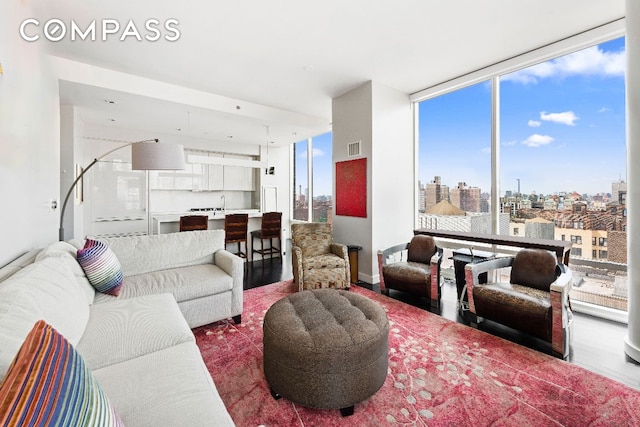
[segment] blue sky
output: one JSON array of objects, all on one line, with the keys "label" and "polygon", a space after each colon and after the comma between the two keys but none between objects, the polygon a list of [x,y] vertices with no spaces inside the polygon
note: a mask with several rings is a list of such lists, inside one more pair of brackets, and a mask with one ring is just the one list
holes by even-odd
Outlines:
[{"label": "blue sky", "polygon": [[[611,183],[621,178],[626,181],[624,72],[625,61],[624,38],[620,38],[501,77],[500,100],[500,160],[500,193],[517,190],[517,178],[523,193],[551,194],[562,191],[574,191],[591,194],[611,192]],[[423,102],[420,106],[419,179],[424,183],[430,182],[437,175],[442,176],[442,183],[453,187],[462,181],[490,192],[490,87],[488,81]]]},{"label": "blue sky", "polygon": [[[324,195],[331,196],[333,191],[332,182],[333,178],[332,159],[332,134],[329,132],[313,138],[313,174],[314,196],[319,196]],[[306,139],[303,143],[298,143],[297,147],[305,147],[296,153],[296,162],[298,166],[296,173],[296,182],[302,185],[302,190],[306,195],[307,179],[307,170],[306,165],[300,168],[300,163],[305,164],[307,158]]]}]

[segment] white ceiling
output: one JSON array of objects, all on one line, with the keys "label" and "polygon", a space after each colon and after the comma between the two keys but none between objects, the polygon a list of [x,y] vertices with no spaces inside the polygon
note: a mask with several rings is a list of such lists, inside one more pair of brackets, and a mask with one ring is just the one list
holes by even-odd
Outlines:
[{"label": "white ceiling", "polygon": [[[101,125],[168,132],[216,140],[228,138],[240,142],[263,143],[267,137],[279,144],[290,143],[330,129],[332,99],[370,80],[409,94],[624,16],[624,0],[454,0],[319,0],[193,0],[186,2],[163,0],[32,0],[35,13],[43,21],[56,17],[67,23],[73,20],[82,27],[94,19],[114,18],[124,25],[132,18],[144,36],[144,22],[149,18],[178,20],[181,36],[177,42],[121,40],[114,36],[107,42],[71,41],[47,42],[52,55],[231,98],[240,106],[246,103],[273,108],[254,114],[226,109],[197,107],[68,82],[61,84],[62,102],[75,105],[85,121]],[[309,118],[306,126],[299,123],[284,123],[275,112],[281,111]],[[108,104],[104,99],[113,99],[117,104]]]}]

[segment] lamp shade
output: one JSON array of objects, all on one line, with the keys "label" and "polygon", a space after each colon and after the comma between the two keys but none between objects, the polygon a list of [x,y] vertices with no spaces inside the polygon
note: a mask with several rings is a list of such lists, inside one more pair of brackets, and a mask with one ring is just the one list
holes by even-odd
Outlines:
[{"label": "lamp shade", "polygon": [[132,170],[181,170],[185,169],[185,160],[183,146],[178,144],[154,142],[138,142],[132,144]]}]

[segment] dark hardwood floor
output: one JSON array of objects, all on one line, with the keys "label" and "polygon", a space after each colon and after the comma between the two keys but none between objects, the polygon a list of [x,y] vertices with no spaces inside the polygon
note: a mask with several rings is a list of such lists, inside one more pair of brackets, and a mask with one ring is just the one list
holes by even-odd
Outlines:
[{"label": "dark hardwood floor", "polygon": [[[640,365],[624,354],[624,339],[627,333],[627,324],[605,320],[581,313],[574,313],[573,337],[568,361],[586,369],[640,390]],[[264,260],[264,268],[261,261],[246,262],[244,290],[292,278],[290,258],[286,255],[282,261],[278,258]],[[461,317],[456,308],[457,296],[455,282],[447,280],[443,283],[441,307],[438,311],[431,310],[426,300],[392,290],[390,296],[396,299],[440,315],[447,319],[468,325],[468,321]],[[495,323],[490,321],[483,321],[478,328],[482,330],[527,347],[550,354],[550,345],[546,342]],[[379,285],[360,284],[379,293]]]}]

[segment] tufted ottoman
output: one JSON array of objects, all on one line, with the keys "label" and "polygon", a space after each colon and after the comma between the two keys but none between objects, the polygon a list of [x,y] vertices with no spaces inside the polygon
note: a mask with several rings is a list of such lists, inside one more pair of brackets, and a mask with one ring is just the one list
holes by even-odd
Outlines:
[{"label": "tufted ottoman", "polygon": [[263,327],[264,363],[264,373],[274,398],[284,397],[303,406],[322,409],[339,408],[344,416],[352,414],[354,405],[372,396],[383,384],[387,375],[388,357],[388,337],[389,323],[385,312],[378,304],[363,296],[348,291],[331,289],[317,289],[298,292],[283,298],[271,306],[265,315]]}]

